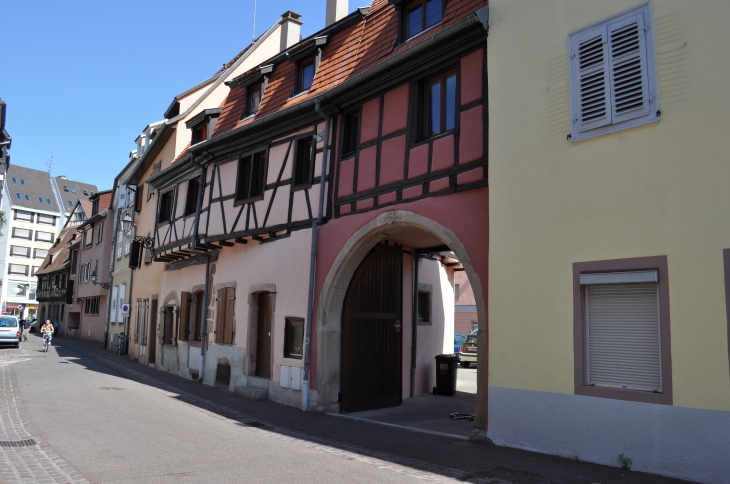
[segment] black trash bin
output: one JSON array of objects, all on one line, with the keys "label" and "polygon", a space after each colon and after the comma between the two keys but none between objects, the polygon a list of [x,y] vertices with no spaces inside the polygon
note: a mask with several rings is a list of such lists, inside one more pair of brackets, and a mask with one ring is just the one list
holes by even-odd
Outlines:
[{"label": "black trash bin", "polygon": [[447,395],[454,396],[456,392],[457,372],[457,367],[460,360],[458,355],[454,354],[442,354],[436,356],[436,386],[434,389],[434,394]]}]

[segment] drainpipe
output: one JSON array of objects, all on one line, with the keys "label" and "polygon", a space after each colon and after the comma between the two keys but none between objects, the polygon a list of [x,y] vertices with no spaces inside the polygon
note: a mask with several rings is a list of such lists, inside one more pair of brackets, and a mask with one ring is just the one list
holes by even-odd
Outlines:
[{"label": "drainpipe", "polygon": [[199,365],[199,372],[198,383],[202,383],[204,375],[204,367],[207,339],[207,319],[209,295],[210,265],[210,254],[206,253],[206,269],[205,274],[204,297],[201,326],[201,349]]},{"label": "drainpipe", "polygon": [[413,298],[412,321],[411,363],[410,398],[415,396],[416,371],[417,363],[417,336],[418,314],[418,264],[419,258],[418,254],[414,250],[413,259]]},{"label": "drainpipe", "polygon": [[312,236],[310,260],[310,271],[309,286],[306,333],[304,344],[304,373],[302,385],[302,411],[308,411],[309,401],[308,397],[309,389],[309,377],[311,353],[310,348],[310,344],[314,319],[313,310],[317,244],[318,240],[318,227],[322,220],[324,200],[326,174],[328,158],[329,133],[331,117],[323,112],[319,103],[317,103],[315,109],[325,120],[325,127],[323,140],[324,144],[322,155],[322,164],[320,180],[320,187],[318,216],[312,225]]}]

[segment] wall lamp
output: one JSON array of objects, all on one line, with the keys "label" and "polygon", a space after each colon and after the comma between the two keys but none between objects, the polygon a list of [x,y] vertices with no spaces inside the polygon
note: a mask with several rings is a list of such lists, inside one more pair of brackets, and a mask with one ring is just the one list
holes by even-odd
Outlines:
[{"label": "wall lamp", "polygon": [[[154,239],[149,237],[137,236],[133,236],[132,239],[138,242],[142,245],[142,247],[150,250],[153,257],[154,257]],[[125,236],[130,236],[133,221],[130,215],[126,214],[122,220],[122,230]]]},{"label": "wall lamp", "polygon": [[97,283],[97,275],[95,271],[94,270],[91,274],[90,278],[92,283],[96,285],[100,285],[103,289],[109,290],[111,286],[111,283]]}]

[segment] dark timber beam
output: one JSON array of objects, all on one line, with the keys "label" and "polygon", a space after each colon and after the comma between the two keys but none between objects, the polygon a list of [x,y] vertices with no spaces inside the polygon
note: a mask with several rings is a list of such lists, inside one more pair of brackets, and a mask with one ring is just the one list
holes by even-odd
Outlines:
[{"label": "dark timber beam", "polygon": [[451,250],[448,246],[444,245],[439,245],[441,246],[436,246],[418,249],[415,250],[416,254],[427,254],[451,251]]}]

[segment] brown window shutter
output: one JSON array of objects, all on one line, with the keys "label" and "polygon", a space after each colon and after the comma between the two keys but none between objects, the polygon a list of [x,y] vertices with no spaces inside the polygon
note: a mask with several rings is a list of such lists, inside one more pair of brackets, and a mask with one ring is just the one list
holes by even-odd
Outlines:
[{"label": "brown window shutter", "polygon": [[142,208],[142,202],[144,194],[144,184],[141,184],[137,186],[137,190],[135,196],[135,211],[137,212],[141,212]]},{"label": "brown window shutter", "polygon": [[225,315],[227,288],[220,288],[217,292],[216,319],[215,340],[216,344],[221,344],[224,342],[225,328]]},{"label": "brown window shutter", "polygon": [[138,268],[140,264],[141,243],[136,240],[132,240],[130,247],[129,264],[129,268],[134,269]]},{"label": "brown window shutter", "polygon": [[181,295],[181,306],[180,306],[178,339],[181,341],[188,341],[189,330],[190,326],[190,311],[191,293],[187,292],[182,292]]},{"label": "brown window shutter", "polygon": [[227,288],[225,301],[226,305],[225,316],[225,325],[226,329],[225,338],[227,344],[233,344],[234,338],[234,319],[235,297],[235,288],[229,287],[231,288]]}]

